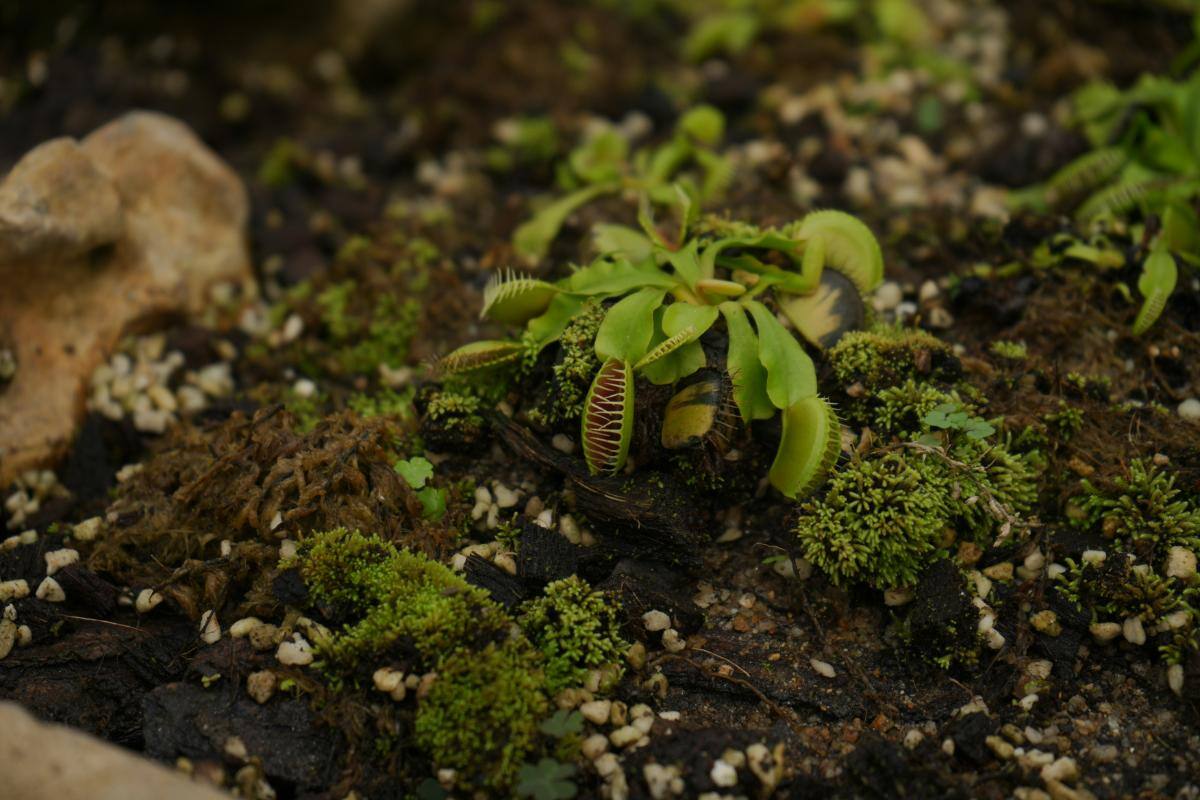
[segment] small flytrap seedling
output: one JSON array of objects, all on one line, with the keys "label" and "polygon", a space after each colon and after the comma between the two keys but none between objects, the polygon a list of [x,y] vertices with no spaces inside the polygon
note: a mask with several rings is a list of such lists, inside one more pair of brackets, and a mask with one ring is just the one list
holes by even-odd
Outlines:
[{"label": "small flytrap seedling", "polygon": [[679,120],[672,138],[657,147],[640,149],[630,157],[628,140],[619,132],[610,128],[592,135],[571,153],[558,170],[558,183],[567,193],[546,205],[514,232],[513,245],[519,255],[531,262],[543,258],[568,216],[576,210],[601,196],[628,193],[644,209],[660,206],[680,208],[685,215],[722,192],[732,178],[732,165],[715,149],[723,137],[725,122],[722,113],[709,106],[699,106],[684,114]]},{"label": "small flytrap seedling", "polygon": [[1144,300],[1131,329],[1136,336],[1147,331],[1160,316],[1177,282],[1177,257],[1194,266],[1200,264],[1200,222],[1193,204],[1200,195],[1200,70],[1179,82],[1146,74],[1135,86],[1123,92],[1106,83],[1091,84],[1074,96],[1075,117],[1094,148],[1062,168],[1045,183],[1013,195],[1016,206],[1073,210],[1078,223],[1088,223],[1105,218],[1125,218],[1138,211],[1144,220],[1156,216],[1160,227],[1143,238],[1140,225],[1132,231],[1135,239],[1145,239],[1147,254],[1137,286]]},{"label": "small flytrap seedling", "polygon": [[639,377],[655,385],[674,385],[710,365],[702,339],[711,328],[724,326],[725,336],[705,339],[710,348],[724,345],[724,378],[685,385],[669,402],[661,434],[667,450],[695,443],[695,425],[710,426],[716,422],[721,384],[728,380],[737,414],[745,425],[781,414],[783,432],[769,475],[772,485],[791,498],[818,486],[834,462],[840,449],[840,424],[830,404],[818,394],[814,363],[800,342],[776,316],[777,307],[814,346],[829,346],[844,330],[862,324],[862,296],[882,281],[883,259],[875,237],[862,222],[840,211],[817,211],[782,229],[768,231],[728,225],[725,234],[691,239],[675,250],[644,220],[645,233],[619,226],[603,226],[596,236],[604,255],[556,283],[510,274],[492,281],[485,290],[482,317],[526,328],[521,339],[475,342],[452,352],[441,363],[443,373],[483,379],[499,370],[513,369],[559,338],[571,319],[591,303],[604,303],[605,313],[593,341],[598,364],[581,412],[581,442],[588,469],[594,474],[614,474],[625,465],[632,440],[635,384]]}]

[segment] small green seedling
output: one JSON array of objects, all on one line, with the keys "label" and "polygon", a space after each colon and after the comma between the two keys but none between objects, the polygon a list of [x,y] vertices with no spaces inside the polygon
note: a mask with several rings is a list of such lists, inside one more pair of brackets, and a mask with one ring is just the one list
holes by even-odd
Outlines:
[{"label": "small green seedling", "polygon": [[577,787],[570,779],[575,775],[576,767],[571,764],[565,764],[554,759],[544,757],[536,764],[526,764],[521,767],[518,774],[518,783],[516,789],[518,796],[530,798],[534,800],[567,800],[576,796]]},{"label": "small green seedling", "polygon": [[[613,474],[625,466],[632,436],[635,383],[640,377],[656,385],[674,385],[709,365],[701,339],[714,326],[723,323],[727,337],[724,364],[737,414],[745,425],[782,413],[782,438],[769,474],[772,484],[790,498],[811,490],[823,480],[840,450],[840,426],[832,407],[818,395],[814,363],[802,345],[777,317],[775,306],[818,346],[831,342],[836,324],[813,324],[826,309],[792,301],[819,295],[827,271],[838,272],[860,307],[853,320],[861,320],[861,294],[871,290],[882,280],[883,262],[878,243],[864,223],[840,211],[818,211],[780,230],[737,229],[732,235],[691,239],[674,249],[657,237],[653,226],[643,223],[647,233],[608,225],[603,236],[612,249],[590,265],[555,283],[509,274],[494,280],[485,291],[482,317],[526,327],[522,340],[477,342],[454,351],[441,361],[443,372],[470,376],[519,363],[523,351],[537,352],[558,338],[572,317],[590,302],[609,302],[593,346],[600,363],[584,403],[581,437],[585,461],[593,474]],[[669,419],[663,444],[690,444],[692,423],[682,424],[677,432]],[[690,396],[671,403],[678,408],[708,401]],[[698,392],[687,385],[681,392]]]},{"label": "small green seedling", "polygon": [[546,205],[514,232],[513,246],[522,258],[533,262],[543,258],[569,215],[600,196],[626,193],[635,198],[645,215],[656,206],[673,208],[686,218],[694,215],[701,204],[714,198],[724,190],[733,175],[730,163],[715,149],[724,135],[725,120],[720,112],[710,106],[698,106],[681,116],[671,139],[655,148],[643,148],[630,156],[628,142],[619,132],[609,129],[594,134],[572,152],[559,171],[559,182],[567,193]]},{"label": "small green seedling", "polygon": [[433,464],[423,457],[415,457],[410,459],[398,461],[393,468],[416,493],[423,507],[423,517],[436,521],[441,519],[446,511],[446,490],[426,485],[433,474]]}]

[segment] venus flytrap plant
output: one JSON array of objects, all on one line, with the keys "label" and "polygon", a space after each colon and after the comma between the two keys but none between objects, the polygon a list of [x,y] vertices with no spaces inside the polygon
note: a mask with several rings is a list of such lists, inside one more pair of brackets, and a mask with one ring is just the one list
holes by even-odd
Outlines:
[{"label": "venus flytrap plant", "polygon": [[[476,342],[444,357],[442,372],[470,377],[510,368],[555,341],[587,303],[609,303],[594,337],[594,349],[599,365],[584,401],[580,422],[583,456],[592,474],[614,474],[626,464],[632,437],[636,379],[641,378],[655,385],[674,385],[711,365],[701,338],[715,326],[723,323],[726,342],[723,365],[736,414],[745,425],[781,414],[782,436],[768,479],[790,498],[814,489],[832,466],[840,449],[840,426],[834,410],[818,393],[815,365],[803,346],[776,314],[775,307],[815,346],[829,345],[846,328],[841,319],[862,320],[862,294],[882,281],[883,261],[875,236],[860,221],[839,211],[819,211],[776,231],[732,226],[721,235],[689,239],[672,249],[651,222],[643,217],[644,233],[619,226],[605,226],[596,237],[613,248],[596,261],[554,284],[508,272],[485,288],[482,317],[526,328],[520,340]],[[698,406],[718,405],[720,392],[690,385],[677,392],[668,407],[662,444],[669,449],[696,442],[675,414],[689,414]],[[696,418],[711,426],[719,414],[712,408]],[[845,306],[856,304],[857,313],[844,314]]]},{"label": "venus flytrap plant", "polygon": [[1193,205],[1200,194],[1200,70],[1195,70],[1188,78],[1178,81],[1148,74],[1125,92],[1105,83],[1093,83],[1074,94],[1075,118],[1095,148],[1063,167],[1045,183],[1014,194],[1014,205],[1041,208],[1073,209],[1077,222],[1087,223],[1107,217],[1125,217],[1134,212],[1158,217],[1162,227],[1151,236],[1137,289],[1144,299],[1131,329],[1136,336],[1145,332],[1158,320],[1177,282],[1177,257],[1194,266],[1200,265],[1200,222]]},{"label": "venus flytrap plant", "polygon": [[653,205],[678,209],[686,219],[702,203],[720,195],[732,177],[730,164],[716,149],[724,134],[724,117],[712,106],[697,106],[679,118],[673,137],[657,147],[640,149],[630,157],[628,141],[616,130],[608,129],[593,135],[571,153],[559,170],[558,182],[567,193],[543,207],[514,232],[513,245],[519,255],[530,262],[542,259],[570,213],[602,196],[628,192],[637,198],[642,214],[648,216]]}]

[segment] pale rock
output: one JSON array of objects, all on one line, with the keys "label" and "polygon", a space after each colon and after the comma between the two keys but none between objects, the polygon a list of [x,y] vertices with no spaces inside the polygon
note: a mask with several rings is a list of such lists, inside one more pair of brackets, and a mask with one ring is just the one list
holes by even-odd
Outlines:
[{"label": "pale rock", "polygon": [[0,397],[0,485],[7,485],[28,467],[49,463],[65,452],[83,415],[91,374],[130,330],[151,321],[204,310],[210,285],[232,281],[251,286],[253,278],[245,232],[249,204],[241,181],[184,124],[159,113],[137,111],[122,116],[81,140],[57,139],[37,147],[18,162],[0,185],[0,310],[18,369]]},{"label": "pale rock", "polygon": [[34,594],[38,599],[53,603],[63,602],[66,598],[65,592],[60,584],[53,577],[47,577],[42,580]]}]

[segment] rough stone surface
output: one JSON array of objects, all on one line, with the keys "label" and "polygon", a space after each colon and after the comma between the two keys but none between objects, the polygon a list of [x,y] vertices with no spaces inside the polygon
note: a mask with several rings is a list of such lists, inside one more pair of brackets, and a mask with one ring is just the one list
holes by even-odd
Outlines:
[{"label": "rough stone surface", "polygon": [[93,132],[81,142],[58,138],[27,153],[0,185],[0,344],[15,353],[16,373],[0,390],[0,487],[9,484],[20,471],[51,462],[67,448],[84,410],[87,383],[93,370],[125,334],[142,330],[171,315],[201,310],[211,285],[220,282],[250,283],[252,274],[244,230],[248,212],[246,192],[236,175],[181,122],[154,112],[131,112]]},{"label": "rough stone surface", "polygon": [[175,772],[83,733],[65,727],[40,723],[15,703],[0,702],[0,759],[11,768],[0,769],[0,797],[65,800],[152,800],[169,797],[181,800],[218,800],[228,795],[191,781]]}]

